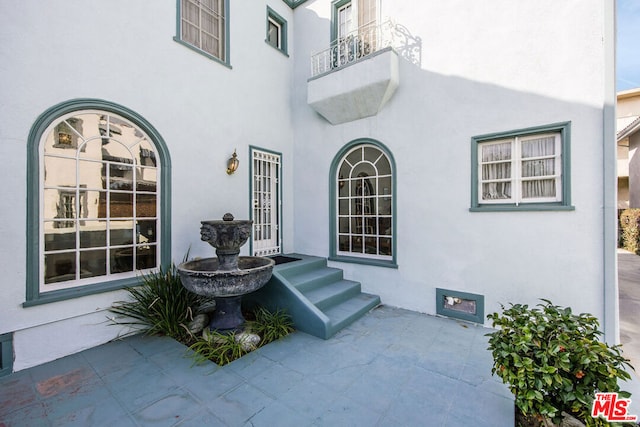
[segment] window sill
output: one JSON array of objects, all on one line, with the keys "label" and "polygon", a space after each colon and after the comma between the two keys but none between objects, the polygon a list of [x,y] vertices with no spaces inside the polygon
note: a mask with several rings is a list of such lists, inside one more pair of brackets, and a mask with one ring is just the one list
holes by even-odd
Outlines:
[{"label": "window sill", "polygon": [[517,206],[510,204],[495,204],[488,205],[488,204],[473,206],[468,210],[471,212],[499,212],[522,211],[574,211],[575,207],[572,205],[567,205],[543,203],[535,204],[532,203],[528,204],[521,204]]},{"label": "window sill", "polygon": [[375,266],[389,268],[397,269],[398,267],[397,263],[393,260],[388,261],[375,259],[355,257],[343,256],[334,255],[327,258],[331,261],[350,263]]},{"label": "window sill", "polygon": [[124,279],[116,280],[105,283],[81,286],[74,288],[70,288],[40,293],[27,299],[22,305],[24,308],[62,301],[95,294],[118,290],[128,287],[139,285],[139,277],[131,277]]},{"label": "window sill", "polygon": [[205,57],[214,61],[232,70],[231,64],[216,57],[190,44],[183,41],[177,37],[173,37],[174,41]]}]

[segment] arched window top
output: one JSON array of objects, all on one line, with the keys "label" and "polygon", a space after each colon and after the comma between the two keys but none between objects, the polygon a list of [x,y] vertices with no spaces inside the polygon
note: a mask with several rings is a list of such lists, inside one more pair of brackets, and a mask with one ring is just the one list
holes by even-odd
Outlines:
[{"label": "arched window top", "polygon": [[49,109],[36,120],[29,135],[28,188],[28,231],[27,306],[115,289],[134,284],[139,272],[157,268],[170,262],[169,191],[169,156],[163,141],[155,129],[138,114],[119,105],[100,100],[84,99],[65,102]]},{"label": "arched window top", "polygon": [[395,267],[396,263],[395,246],[395,168],[393,158],[387,148],[377,141],[369,139],[358,139],[346,145],[336,156],[332,164],[330,178],[332,219],[331,224],[331,259]]}]

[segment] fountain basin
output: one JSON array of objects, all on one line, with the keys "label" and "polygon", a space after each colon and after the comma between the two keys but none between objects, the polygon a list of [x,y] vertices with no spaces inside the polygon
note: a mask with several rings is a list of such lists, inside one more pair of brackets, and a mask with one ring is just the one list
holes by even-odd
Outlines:
[{"label": "fountain basin", "polygon": [[240,296],[258,290],[267,283],[271,276],[275,261],[271,258],[248,256],[238,256],[238,270],[219,270],[220,262],[218,258],[207,258],[190,261],[180,264],[177,269],[184,287],[190,291],[199,295],[218,298]]}]

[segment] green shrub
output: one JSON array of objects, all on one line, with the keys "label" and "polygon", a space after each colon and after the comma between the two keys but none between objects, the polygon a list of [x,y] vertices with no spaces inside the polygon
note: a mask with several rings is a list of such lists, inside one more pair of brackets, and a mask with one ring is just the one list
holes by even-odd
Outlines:
[{"label": "green shrub", "polygon": [[189,348],[194,351],[193,357],[196,364],[210,360],[220,366],[225,365],[241,357],[248,352],[244,348],[242,343],[237,340],[235,333],[229,334],[224,334],[214,331],[205,334],[194,343]]},{"label": "green shrub", "polygon": [[247,328],[261,337],[261,341],[260,345],[265,345],[276,340],[283,338],[294,330],[292,321],[289,315],[283,310],[278,310],[272,313],[262,307],[257,307],[254,311],[255,321],[247,322]]},{"label": "green shrub", "polygon": [[176,267],[172,264],[167,270],[160,268],[158,272],[152,272],[141,276],[141,282],[139,286],[127,288],[131,301],[118,301],[109,309],[112,313],[127,317],[122,321],[114,321],[118,324],[131,326],[148,334],[160,334],[169,336],[179,341],[187,341],[191,335],[187,326],[199,308],[208,299],[188,291],[181,283]]},{"label": "green shrub", "polygon": [[622,236],[622,247],[627,250],[634,253],[640,253],[640,209],[625,209],[620,216],[620,225],[622,229],[621,238]]},{"label": "green shrub", "polygon": [[621,355],[620,346],[611,347],[599,340],[598,320],[590,314],[573,314],[571,309],[552,305],[550,301],[544,300],[544,304],[538,304],[538,308],[530,308],[526,305],[513,304],[501,314],[494,313],[487,316],[499,330],[489,334],[489,348],[492,352],[494,363],[491,373],[500,377],[514,395],[516,405],[524,415],[546,416],[559,425],[563,411],[583,421],[588,426],[608,425],[601,419],[595,419],[590,416],[592,403],[596,392],[618,392],[625,397],[629,397],[629,393],[619,391],[618,379],[627,380],[631,377],[624,369],[624,365],[631,367],[626,359]]}]

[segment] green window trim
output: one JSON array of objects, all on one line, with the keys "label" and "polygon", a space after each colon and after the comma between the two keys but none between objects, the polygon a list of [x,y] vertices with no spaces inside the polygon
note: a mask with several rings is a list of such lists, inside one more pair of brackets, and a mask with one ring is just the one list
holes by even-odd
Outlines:
[{"label": "green window trim", "polygon": [[[267,5],[266,33],[265,42],[289,58],[288,51],[288,28],[287,21],[283,18],[276,12]],[[281,45],[277,46],[273,44],[269,41],[270,19],[278,25],[280,30],[279,33],[280,44]]]},{"label": "green window trim", "polygon": [[[471,138],[471,200],[469,212],[498,212],[521,211],[572,211],[576,209],[571,203],[571,121],[557,123],[476,136]],[[561,142],[561,200],[557,202],[538,203],[534,202],[529,203],[523,202],[517,203],[480,203],[478,191],[478,148],[480,144],[501,139],[529,136],[539,134],[549,133],[556,132],[560,134]]]},{"label": "green window trim", "polygon": [[352,2],[352,0],[333,0],[331,6],[331,17],[330,38],[330,42],[333,43],[338,37],[338,10],[347,4]]},{"label": "green window trim", "polygon": [[292,9],[294,9],[309,0],[283,0],[284,3]]},{"label": "green window trim", "polygon": [[69,113],[86,110],[99,110],[119,115],[137,125],[150,137],[156,148],[161,166],[159,179],[160,185],[160,223],[161,237],[159,242],[160,248],[160,262],[164,269],[171,264],[171,188],[171,165],[169,152],[163,138],[149,122],[137,113],[123,106],[105,100],[84,98],[66,101],[49,108],[36,119],[30,131],[27,144],[27,230],[26,300],[22,307],[28,307],[120,289],[138,284],[138,277],[131,277],[41,293],[39,280],[40,274],[40,204],[40,143],[44,133],[51,124],[60,117]]},{"label": "green window trim", "polygon": [[[329,174],[329,232],[330,254],[328,259],[333,261],[390,268],[398,268],[397,259],[397,212],[396,208],[397,190],[397,177],[395,161],[389,149],[383,144],[375,139],[367,138],[361,138],[351,141],[341,148],[332,161]],[[338,207],[336,202],[337,196],[336,189],[338,185],[336,177],[339,168],[344,157],[350,150],[360,145],[371,145],[382,151],[389,161],[391,169],[391,192],[392,196],[391,213],[391,225],[392,229],[391,234],[392,237],[391,246],[392,255],[390,260],[377,259],[357,256],[351,256],[338,254],[337,228],[336,224],[338,215]]]},{"label": "green window trim", "polygon": [[173,38],[174,41],[187,48],[203,56],[228,68],[232,69],[230,61],[230,39],[229,35],[230,33],[229,29],[230,15],[229,0],[224,0],[224,9],[225,13],[224,20],[225,20],[224,35],[225,39],[224,44],[224,59],[219,58],[205,51],[182,39],[181,34],[181,0],[176,0],[176,34]]}]

